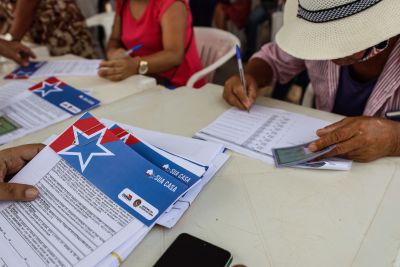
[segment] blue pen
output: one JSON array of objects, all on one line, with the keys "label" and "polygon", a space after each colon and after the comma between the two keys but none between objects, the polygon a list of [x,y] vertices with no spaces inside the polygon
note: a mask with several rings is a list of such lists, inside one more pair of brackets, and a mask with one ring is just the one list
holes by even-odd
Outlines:
[{"label": "blue pen", "polygon": [[[236,57],[238,65],[239,73],[241,81],[245,95],[248,96],[247,83],[245,77],[243,65],[241,55],[241,51],[239,45],[236,45]],[[247,107],[243,104],[242,102],[243,106]]]},{"label": "blue pen", "polygon": [[132,54],[144,46],[141,44],[139,44],[132,47],[132,48],[121,54],[114,59],[121,59],[131,55]]}]

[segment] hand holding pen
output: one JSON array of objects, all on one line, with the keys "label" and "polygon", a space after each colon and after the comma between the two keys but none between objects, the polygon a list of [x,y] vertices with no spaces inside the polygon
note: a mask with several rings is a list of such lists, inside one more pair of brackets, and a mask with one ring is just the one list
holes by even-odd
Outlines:
[{"label": "hand holding pen", "polygon": [[237,45],[236,50],[236,56],[238,64],[239,71],[239,75],[235,75],[226,81],[224,91],[223,98],[231,105],[239,108],[245,110],[249,111],[252,105],[256,98],[257,94],[257,90],[258,86],[255,80],[252,76],[245,74],[241,58],[240,48]]}]

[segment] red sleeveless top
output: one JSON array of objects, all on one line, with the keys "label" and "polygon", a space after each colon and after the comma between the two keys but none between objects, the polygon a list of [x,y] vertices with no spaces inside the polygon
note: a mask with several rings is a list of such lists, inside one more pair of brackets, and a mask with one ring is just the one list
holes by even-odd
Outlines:
[{"label": "red sleeveless top", "polygon": [[[143,47],[136,51],[133,55],[143,57],[159,52],[163,50],[162,36],[161,19],[170,6],[177,0],[151,0],[145,10],[140,19],[135,19],[130,11],[129,0],[127,0],[121,13],[122,0],[117,0],[117,6],[116,10],[117,14],[122,14],[122,34],[121,39],[127,50],[140,43]],[[185,47],[187,50],[184,59],[179,67],[158,75],[168,79],[173,86],[184,86],[193,74],[202,69],[200,58],[197,50],[195,38],[192,25],[192,18],[189,6],[185,0],[183,0],[187,10],[187,23],[185,41]],[[196,89],[204,85],[204,80],[201,80],[195,84]]]}]

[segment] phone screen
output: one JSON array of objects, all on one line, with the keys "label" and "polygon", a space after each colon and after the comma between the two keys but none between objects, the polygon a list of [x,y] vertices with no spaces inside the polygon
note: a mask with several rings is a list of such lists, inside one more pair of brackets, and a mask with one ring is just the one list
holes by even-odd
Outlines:
[{"label": "phone screen", "polygon": [[185,267],[190,266],[195,267],[199,266],[204,267],[204,266],[211,267],[225,267],[229,266],[232,260],[231,253],[221,248],[207,242],[185,233],[178,235],[177,238],[166,251],[153,267],[172,267],[170,266],[179,267]]}]

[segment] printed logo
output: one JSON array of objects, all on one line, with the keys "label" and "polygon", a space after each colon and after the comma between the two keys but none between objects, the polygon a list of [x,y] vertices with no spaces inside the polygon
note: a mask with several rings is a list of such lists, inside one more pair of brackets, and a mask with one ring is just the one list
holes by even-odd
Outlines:
[{"label": "printed logo", "polygon": [[169,164],[166,164],[162,166],[163,170],[168,171],[170,170],[170,168]]},{"label": "printed logo", "polygon": [[73,126],[74,137],[75,143],[57,153],[63,155],[77,156],[79,160],[81,171],[84,172],[84,171],[94,157],[105,156],[115,156],[114,154],[101,144],[104,134],[107,129],[106,128],[91,135],[88,135],[84,132],[77,128],[78,127]]},{"label": "printed logo", "polygon": [[130,201],[132,200],[132,195],[128,194],[130,195],[124,194],[122,194],[122,197],[127,200]]},{"label": "printed logo", "polygon": [[147,170],[145,174],[146,174],[146,176],[150,177],[154,177],[154,172],[151,168],[150,170]]},{"label": "printed logo", "polygon": [[39,94],[40,92],[41,97],[45,97],[50,94],[52,93],[63,92],[63,89],[59,87],[61,83],[62,82],[58,82],[54,84],[51,84],[45,81],[44,81],[41,88],[33,91],[34,93]]},{"label": "printed logo", "polygon": [[141,197],[136,194],[131,190],[127,188],[125,188],[118,196],[118,198],[126,204],[132,209],[149,221],[153,220],[157,215],[160,211]]}]

